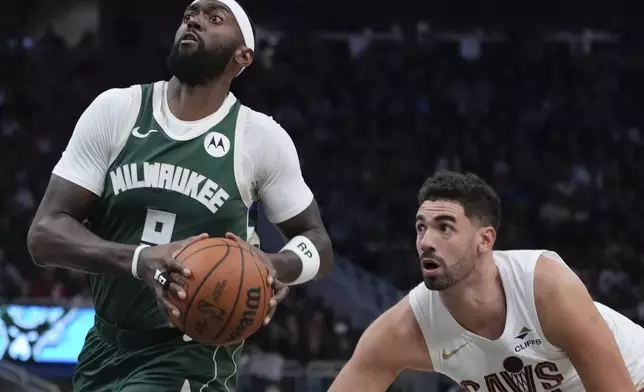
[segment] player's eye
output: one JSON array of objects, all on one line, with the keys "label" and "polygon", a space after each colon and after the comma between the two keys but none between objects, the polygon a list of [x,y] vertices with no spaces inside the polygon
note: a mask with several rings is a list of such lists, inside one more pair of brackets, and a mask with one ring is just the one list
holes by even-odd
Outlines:
[{"label": "player's eye", "polygon": [[223,22],[223,18],[219,15],[212,15],[210,18],[210,20],[214,23],[221,23]]},{"label": "player's eye", "polygon": [[425,226],[421,224],[417,224],[419,225],[416,225],[416,230],[418,233],[422,232],[425,228]]},{"label": "player's eye", "polygon": [[439,230],[444,233],[449,233],[454,230],[453,229],[450,225],[446,224],[442,224],[439,226]]}]

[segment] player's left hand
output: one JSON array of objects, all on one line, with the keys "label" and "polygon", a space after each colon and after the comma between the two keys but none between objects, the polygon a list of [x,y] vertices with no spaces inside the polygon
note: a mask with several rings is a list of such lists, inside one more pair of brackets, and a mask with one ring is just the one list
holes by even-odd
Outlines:
[{"label": "player's left hand", "polygon": [[272,287],[273,295],[269,302],[270,309],[269,313],[263,322],[263,326],[269,324],[273,317],[278,304],[282,302],[287,297],[290,287],[276,279],[276,271],[271,260],[276,257],[282,257],[278,254],[267,254],[255,247],[249,244],[233,233],[226,233],[225,239],[233,240],[244,244],[256,254],[257,254],[259,259],[266,265],[269,270],[269,275],[266,282]]}]

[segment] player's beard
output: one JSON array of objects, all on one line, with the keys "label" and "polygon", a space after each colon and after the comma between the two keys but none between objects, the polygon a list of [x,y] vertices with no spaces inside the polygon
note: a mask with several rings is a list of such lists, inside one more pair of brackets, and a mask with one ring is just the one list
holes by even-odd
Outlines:
[{"label": "player's beard", "polygon": [[192,87],[205,84],[220,77],[224,72],[236,49],[235,45],[227,45],[223,44],[211,50],[206,50],[204,42],[199,40],[197,49],[193,51],[180,51],[180,42],[176,42],[173,46],[166,62],[168,68],[172,74],[179,79],[182,83]]},{"label": "player's beard", "polygon": [[442,264],[443,272],[439,275],[428,277],[424,277],[424,283],[429,290],[438,291],[446,290],[461,281],[467,278],[471,274],[474,269],[474,263],[477,258],[473,255],[469,255],[464,254],[459,256],[451,265],[447,266],[447,263]]}]

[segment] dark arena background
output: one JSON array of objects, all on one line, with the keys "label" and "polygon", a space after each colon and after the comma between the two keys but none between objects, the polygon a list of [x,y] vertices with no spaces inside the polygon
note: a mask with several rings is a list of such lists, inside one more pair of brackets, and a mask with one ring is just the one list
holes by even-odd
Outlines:
[{"label": "dark arena background", "polygon": [[[505,206],[498,248],[546,248],[558,251],[584,281],[595,298],[640,323],[644,322],[643,248],[644,192],[644,37],[640,11],[631,3],[614,1],[486,3],[461,1],[385,2],[346,1],[247,0],[242,3],[257,26],[256,62],[238,78],[231,89],[244,104],[273,116],[289,132],[298,149],[304,176],[317,198],[336,252],[333,272],[324,279],[297,287],[278,309],[275,320],[248,341],[240,366],[240,392],[324,392],[350,355],[364,328],[421,280],[415,253],[413,223],[416,191],[425,177],[440,168],[477,172],[497,189]],[[0,295],[4,301],[0,322],[0,391],[71,391],[71,378],[79,351],[94,316],[84,275],[56,269],[39,269],[32,262],[26,246],[25,237],[54,165],[63,151],[80,114],[99,93],[107,89],[169,78],[164,62],[187,1],[100,0],[20,0],[0,4]],[[390,391],[429,392],[460,391],[450,380],[439,375],[404,372]],[[257,205],[257,229],[263,250],[277,250],[284,243]]]}]

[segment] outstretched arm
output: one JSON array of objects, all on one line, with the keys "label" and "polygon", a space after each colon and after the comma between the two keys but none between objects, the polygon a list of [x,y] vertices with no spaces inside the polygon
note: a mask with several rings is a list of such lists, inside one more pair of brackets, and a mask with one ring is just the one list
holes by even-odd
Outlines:
[{"label": "outstretched arm", "polygon": [[636,392],[635,387],[628,372],[619,348],[611,331],[598,310],[586,288],[579,278],[564,266],[542,255],[538,261],[535,273],[535,302],[541,326],[545,336],[552,344],[563,349],[577,371],[586,391],[591,392]]},{"label": "outstretched arm", "polygon": [[353,392],[357,391],[384,392],[390,386],[401,371],[405,369],[432,371],[432,365],[422,333],[413,313],[409,300],[406,296],[397,304],[379,317],[365,332],[360,339],[352,357],[340,373],[330,388],[329,392]]}]

